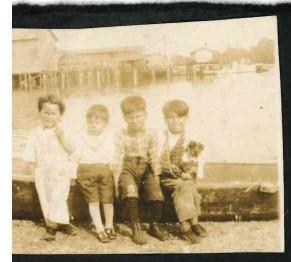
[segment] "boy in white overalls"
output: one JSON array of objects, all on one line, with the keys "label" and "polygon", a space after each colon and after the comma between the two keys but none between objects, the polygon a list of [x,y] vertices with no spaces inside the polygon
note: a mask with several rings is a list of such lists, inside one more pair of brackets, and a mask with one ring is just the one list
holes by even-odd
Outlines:
[{"label": "boy in white overalls", "polygon": [[35,175],[35,183],[40,202],[41,207],[45,221],[48,236],[44,239],[50,241],[55,240],[57,230],[70,235],[76,235],[74,227],[69,222],[69,216],[67,200],[69,194],[71,178],[69,158],[70,154],[73,153],[73,147],[68,143],[63,131],[59,124],[65,109],[63,102],[53,95],[40,97],[38,101],[38,110],[40,115],[41,125],[35,128],[32,132],[27,142],[23,156],[23,160],[29,163]]}]

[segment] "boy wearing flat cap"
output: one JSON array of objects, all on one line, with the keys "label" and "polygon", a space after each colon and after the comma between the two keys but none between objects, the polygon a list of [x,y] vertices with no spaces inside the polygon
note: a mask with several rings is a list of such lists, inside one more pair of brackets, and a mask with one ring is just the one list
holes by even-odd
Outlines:
[{"label": "boy wearing flat cap", "polygon": [[170,193],[180,225],[180,230],[182,238],[193,244],[200,242],[200,237],[206,237],[207,233],[205,229],[198,223],[198,217],[200,214],[200,206],[201,198],[197,190],[196,177],[203,177],[203,167],[201,161],[202,157],[201,153],[204,149],[203,145],[199,143],[187,134],[185,129],[189,111],[189,107],[183,100],[173,100],[166,103],[163,108],[163,113],[167,128],[162,134],[161,139],[161,145],[162,145],[160,157],[161,171],[161,183],[164,191]]}]

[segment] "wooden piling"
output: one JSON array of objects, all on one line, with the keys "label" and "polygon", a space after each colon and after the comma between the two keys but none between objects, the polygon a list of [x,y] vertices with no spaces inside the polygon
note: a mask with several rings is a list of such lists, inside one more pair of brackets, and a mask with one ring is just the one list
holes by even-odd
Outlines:
[{"label": "wooden piling", "polygon": [[193,75],[192,73],[193,80],[196,80],[196,68],[194,64],[192,69]]},{"label": "wooden piling", "polygon": [[88,88],[90,88],[90,82],[89,71],[86,71],[85,76],[86,76],[85,79],[86,79],[85,82],[87,83],[86,86]]},{"label": "wooden piling", "polygon": [[136,66],[133,65],[133,84],[135,88],[138,87],[138,71],[136,67]]},{"label": "wooden piling", "polygon": [[24,83],[25,91],[28,91],[28,79],[27,74],[24,74]]},{"label": "wooden piling", "polygon": [[19,74],[19,79],[18,77],[19,81],[19,87],[21,91],[23,88],[22,75],[23,74]]},{"label": "wooden piling", "polygon": [[118,61],[115,65],[115,86],[118,90],[120,87],[120,73],[118,63]]},{"label": "wooden piling", "polygon": [[59,90],[60,88],[60,86],[58,82],[58,74],[55,70],[54,75],[54,86],[58,88]]},{"label": "wooden piling", "polygon": [[155,86],[156,80],[156,76],[155,69],[153,69],[151,70],[152,78],[152,85]]},{"label": "wooden piling", "polygon": [[100,70],[97,70],[96,74],[97,72],[97,89],[100,89],[101,87],[101,74]]},{"label": "wooden piling", "polygon": [[78,68],[77,72],[78,84],[79,89],[81,86],[81,73],[79,68]]},{"label": "wooden piling", "polygon": [[167,84],[169,84],[171,79],[170,78],[170,67],[168,64],[166,70]]},{"label": "wooden piling", "polygon": [[30,92],[32,88],[32,83],[31,74],[29,74],[27,75],[28,87],[28,92]]},{"label": "wooden piling", "polygon": [[46,94],[47,90],[47,78],[46,73],[43,73],[43,93]]},{"label": "wooden piling", "polygon": [[65,79],[66,81],[65,76],[65,74],[62,70],[61,75],[61,88],[64,89],[65,89],[66,85],[65,87]]},{"label": "wooden piling", "polygon": [[106,78],[107,86],[110,86],[111,82],[111,73],[110,69],[107,69],[106,72]]},{"label": "wooden piling", "polygon": [[48,73],[50,72],[46,73],[46,75],[47,89],[50,90],[51,88],[51,84],[50,73]]},{"label": "wooden piling", "polygon": [[94,87],[93,76],[93,72],[91,68],[89,71],[89,85],[88,83],[89,87],[89,88],[93,88]]},{"label": "wooden piling", "polygon": [[83,71],[80,71],[80,88],[83,88],[84,79],[83,75],[84,77]]},{"label": "wooden piling", "polygon": [[40,79],[40,89],[43,93],[43,73],[40,73],[39,77]]}]

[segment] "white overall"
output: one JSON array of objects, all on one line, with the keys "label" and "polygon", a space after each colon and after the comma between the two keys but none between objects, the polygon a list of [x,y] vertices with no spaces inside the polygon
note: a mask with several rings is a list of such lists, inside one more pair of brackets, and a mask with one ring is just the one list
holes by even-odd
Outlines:
[{"label": "white overall", "polygon": [[69,223],[69,214],[67,200],[69,194],[71,177],[70,170],[70,164],[68,160],[69,157],[57,139],[53,129],[45,129],[42,127],[37,127],[32,133],[27,143],[24,153],[23,160],[30,162],[35,163],[36,167],[35,172],[35,183],[44,217],[46,221],[65,224]]}]

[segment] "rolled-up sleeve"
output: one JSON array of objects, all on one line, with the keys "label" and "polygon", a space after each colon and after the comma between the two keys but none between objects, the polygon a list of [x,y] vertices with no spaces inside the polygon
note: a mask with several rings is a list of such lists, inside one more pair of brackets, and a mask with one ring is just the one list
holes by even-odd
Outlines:
[{"label": "rolled-up sleeve", "polygon": [[69,139],[70,143],[74,149],[73,152],[72,151],[70,155],[69,153],[69,160],[70,162],[78,164],[80,160],[82,152],[82,139],[81,135],[77,136],[75,134],[75,136],[71,134],[68,139]]},{"label": "rolled-up sleeve", "polygon": [[123,135],[121,131],[120,133],[116,134],[116,135],[114,138],[114,151],[112,160],[111,165],[115,182],[116,183],[117,183],[122,170],[124,154],[125,154],[125,149]]},{"label": "rolled-up sleeve", "polygon": [[150,134],[149,141],[149,152],[150,162],[151,162],[154,174],[155,175],[160,175],[161,171],[160,165],[159,152],[158,138],[156,132],[152,131]]}]

